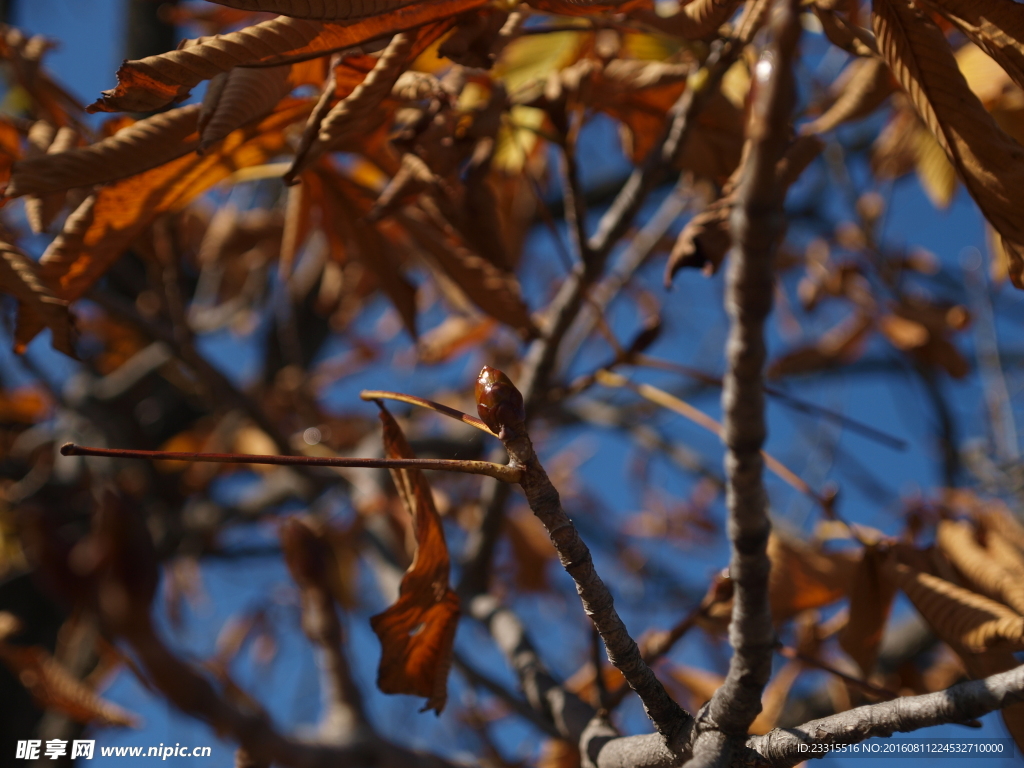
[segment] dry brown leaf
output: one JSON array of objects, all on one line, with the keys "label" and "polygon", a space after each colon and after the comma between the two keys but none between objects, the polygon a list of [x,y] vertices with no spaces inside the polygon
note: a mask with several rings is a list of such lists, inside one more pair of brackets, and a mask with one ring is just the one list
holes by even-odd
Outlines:
[{"label": "dry brown leaf", "polygon": [[380,288],[386,294],[398,313],[404,326],[412,337],[416,339],[416,288],[402,275],[398,251],[375,225],[365,220],[372,203],[363,189],[334,173],[317,168],[317,172],[324,186],[323,209],[324,222],[331,222],[327,229],[328,239],[336,238],[337,243],[331,246],[356,259],[375,277]]},{"label": "dry brown leaf", "polygon": [[421,209],[411,207],[397,217],[411,237],[438,262],[441,268],[466,294],[477,306],[490,316],[528,335],[533,334],[535,329],[527,307],[522,298],[518,280],[513,272],[501,269],[489,260],[473,252],[449,225],[443,233],[435,220]]},{"label": "dry brown leaf", "polygon": [[432,365],[444,362],[489,338],[498,324],[491,317],[469,317],[462,315],[452,315],[420,338],[417,347],[418,358],[421,363]]},{"label": "dry brown leaf", "polygon": [[770,363],[766,370],[766,376],[773,378],[816,371],[832,367],[855,360],[863,353],[869,336],[874,327],[874,322],[868,314],[858,311],[853,313],[821,336],[814,344],[797,349],[783,355]]},{"label": "dry brown leaf", "polygon": [[848,615],[849,619],[839,637],[839,645],[857,664],[862,673],[863,679],[868,679],[873,672],[884,629],[896,591],[895,587],[885,576],[883,569],[886,555],[875,547],[866,547],[853,577]]},{"label": "dry brown leaf", "polygon": [[[285,128],[306,116],[311,104],[306,100],[288,100],[264,120],[233,132],[213,151],[202,157],[191,154],[98,190],[94,200],[87,200],[69,219],[62,234],[68,234],[61,249],[56,248],[41,260],[45,276],[52,276],[61,296],[71,300],[78,298],[100,277],[157,214],[182,207],[211,186],[240,168],[264,163],[285,148]],[[80,243],[72,242],[80,236]]]},{"label": "dry brown leaf", "polygon": [[77,679],[46,650],[37,646],[26,647],[0,642],[0,658],[10,669],[30,693],[40,708],[57,711],[80,723],[96,723],[100,725],[139,727],[140,723],[136,716],[98,696],[94,691],[81,681]]},{"label": "dry brown leaf", "polygon": [[873,20],[880,50],[899,82],[908,93],[915,108],[957,169],[966,187],[985,216],[1003,237],[1011,261],[1010,278],[1017,287],[1024,287],[1024,225],[1019,214],[1019,201],[1024,193],[1024,150],[1000,129],[977,97],[970,90],[942,33],[932,20],[903,0],[874,0]]},{"label": "dry brown leaf", "polygon": [[979,592],[1004,603],[1020,614],[1024,614],[1024,584],[1019,575],[1007,570],[977,541],[973,527],[964,521],[941,520],[937,526],[936,543],[939,549],[965,578],[970,585]]},{"label": "dry brown leaf", "polygon": [[774,674],[764,690],[762,697],[762,709],[749,728],[749,733],[757,735],[766,733],[775,727],[784,709],[791,688],[802,671],[802,665],[795,661],[789,661]]},{"label": "dry brown leaf", "polygon": [[684,665],[668,664],[667,671],[670,679],[682,687],[688,699],[687,710],[695,712],[711,699],[714,693],[721,687],[725,680],[724,676],[714,672]]},{"label": "dry brown leaf", "polygon": [[[42,196],[28,196],[25,201],[25,212],[32,231],[38,234],[44,232],[50,225],[63,208],[66,197],[66,192],[62,190]],[[46,154],[59,154],[73,149],[78,142],[78,133],[70,126],[62,126],[56,133],[46,150]]]},{"label": "dry brown leaf", "polygon": [[773,618],[777,622],[783,621],[805,610],[823,607],[849,594],[857,566],[856,557],[847,553],[825,553],[819,548],[794,538],[773,533],[769,539],[768,552],[772,565],[769,586],[769,594]]},{"label": "dry brown leaf", "polygon": [[92,111],[151,111],[184,98],[196,84],[238,66],[283,64],[319,56],[454,16],[485,4],[485,0],[439,0],[405,5],[385,15],[371,17],[349,24],[324,23],[282,16],[231,33],[185,41],[177,50],[123,64],[119,70],[117,87],[104,93],[101,99],[88,108]]},{"label": "dry brown leaf", "polygon": [[840,75],[830,88],[835,100],[826,112],[812,122],[801,127],[801,132],[807,134],[827,133],[843,123],[863,118],[875,111],[891,95],[894,90],[890,73],[885,63],[880,59],[873,57],[854,59]]},{"label": "dry brown leaf", "polygon": [[292,89],[290,66],[260,68],[249,68],[239,67],[218,75],[212,80],[202,103],[197,126],[201,138],[197,148],[201,153],[234,130],[253,120],[266,116]]},{"label": "dry brown leaf", "polygon": [[685,3],[671,15],[666,17],[659,16],[652,11],[634,13],[635,17],[649,24],[660,31],[673,36],[691,40],[702,39],[715,34],[722,25],[729,20],[740,4],[740,0],[694,0]]},{"label": "dry brown leaf", "polygon": [[[459,614],[459,598],[449,586],[449,556],[440,519],[435,507],[431,490],[421,470],[415,469],[390,470],[392,477],[409,514],[413,517],[417,547],[413,561],[403,577],[397,602],[382,613],[371,618],[371,626],[381,640],[382,656],[378,672],[378,688],[384,692],[416,695],[428,698],[423,710],[443,711],[447,696],[447,677],[452,658],[454,640]],[[400,428],[388,411],[381,406],[385,455],[391,458],[415,458]]]},{"label": "dry brown leaf", "polygon": [[578,746],[569,741],[558,739],[547,739],[543,743],[537,764],[537,768],[581,768],[581,756]]},{"label": "dry brown leaf", "polygon": [[886,564],[887,577],[903,590],[935,632],[956,650],[979,654],[989,651],[1024,650],[1024,618],[1002,604],[933,575],[921,572],[902,564]]},{"label": "dry brown leaf", "polygon": [[377,109],[389,94],[409,61],[417,35],[410,33],[401,33],[394,36],[363,81],[327,113],[320,124],[317,136],[304,156],[297,157],[289,173],[294,174],[299,172],[323,153],[337,147],[356,136],[371,133],[376,126],[375,122],[382,122],[387,114]]},{"label": "dry brown leaf", "polygon": [[1024,7],[1011,0],[921,0],[921,6],[940,14],[955,25],[973,42],[995,60],[1018,85],[1024,88]]},{"label": "dry brown leaf", "polygon": [[200,105],[189,105],[138,121],[109,137],[89,146],[21,160],[14,164],[10,182],[4,196],[39,195],[114,181],[139,174],[192,152],[199,144],[196,128]]},{"label": "dry brown leaf", "polygon": [[35,330],[29,337],[20,324],[15,335],[15,350],[19,353],[24,351],[29,341],[45,326],[51,329],[53,347],[70,356],[75,357],[74,345],[75,331],[73,319],[68,310],[68,302],[58,297],[50,286],[40,275],[39,266],[17,248],[7,243],[0,242],[0,290],[14,296],[19,301],[19,315],[24,318],[26,326]]},{"label": "dry brown leaf", "polygon": [[823,3],[817,2],[813,6],[813,11],[822,24],[824,34],[831,43],[855,56],[862,57],[868,57],[877,56],[878,52],[873,33],[853,23],[836,13],[834,9],[825,7]]},{"label": "dry brown leaf", "polygon": [[[521,509],[505,518],[505,530],[511,546],[515,570],[515,584],[522,591],[543,591],[548,587],[547,574],[549,562],[555,558],[556,552],[545,529],[536,516]],[[619,671],[609,666],[617,675]]]}]

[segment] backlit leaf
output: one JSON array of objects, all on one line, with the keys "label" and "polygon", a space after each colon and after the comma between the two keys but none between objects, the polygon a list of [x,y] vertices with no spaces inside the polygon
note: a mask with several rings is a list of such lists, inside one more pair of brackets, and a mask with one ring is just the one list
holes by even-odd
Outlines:
[{"label": "backlit leaf", "polygon": [[[431,490],[421,470],[417,469],[390,470],[398,492],[413,520],[417,547],[413,561],[402,580],[397,601],[384,612],[371,618],[371,626],[382,642],[382,656],[378,672],[378,686],[382,692],[417,695],[427,699],[424,709],[443,710],[447,696],[447,676],[450,668],[459,613],[459,598],[449,586],[449,556],[440,519],[435,507]],[[399,426],[387,410],[382,407],[380,417],[382,421],[385,456],[392,458],[414,458],[413,454]]]}]

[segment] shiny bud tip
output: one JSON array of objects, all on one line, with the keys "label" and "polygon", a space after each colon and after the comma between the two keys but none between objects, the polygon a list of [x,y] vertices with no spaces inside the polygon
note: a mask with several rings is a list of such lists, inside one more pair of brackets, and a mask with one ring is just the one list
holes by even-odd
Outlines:
[{"label": "shiny bud tip", "polygon": [[478,413],[482,421],[495,433],[500,433],[503,427],[513,427],[525,421],[525,409],[522,395],[507,376],[499,370],[485,365],[481,370],[476,383],[475,391]]}]

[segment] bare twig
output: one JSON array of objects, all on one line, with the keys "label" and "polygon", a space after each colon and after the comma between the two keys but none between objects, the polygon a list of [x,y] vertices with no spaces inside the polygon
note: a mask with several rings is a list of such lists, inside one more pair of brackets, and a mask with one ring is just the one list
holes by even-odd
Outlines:
[{"label": "bare twig", "polygon": [[193,462],[257,464],[314,467],[318,466],[329,467],[387,468],[391,469],[412,468],[450,471],[489,476],[504,482],[518,482],[523,472],[519,468],[479,461],[430,459],[381,459],[338,457],[321,457],[237,454],[233,453],[205,453],[112,449],[82,446],[68,443],[61,447],[61,454],[67,456],[97,456],[111,458]]},{"label": "bare twig", "polygon": [[[662,736],[671,742],[691,721],[690,715],[673,701],[642,657],[638,647],[616,611],[611,593],[596,571],[589,549],[562,507],[558,493],[551,483],[535,452],[526,428],[522,397],[503,373],[485,367],[478,382],[478,407],[492,429],[499,428],[499,436],[509,454],[511,466],[522,468],[520,483],[531,509],[545,527],[563,566],[575,582],[585,611],[596,627],[607,649],[609,661],[620,671],[641,700],[648,715]],[[484,406],[491,415],[485,417]]]}]

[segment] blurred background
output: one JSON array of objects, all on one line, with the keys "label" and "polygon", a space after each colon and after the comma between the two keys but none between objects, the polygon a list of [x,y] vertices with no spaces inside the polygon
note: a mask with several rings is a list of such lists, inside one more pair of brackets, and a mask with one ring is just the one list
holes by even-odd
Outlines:
[{"label": "blurred background", "polygon": [[[474,309],[456,305],[442,280],[419,263],[406,270],[416,288],[417,340],[384,291],[361,287],[358,264],[323,269],[328,237],[315,231],[296,253],[296,273],[307,267],[306,288],[280,279],[276,265],[289,193],[270,172],[216,185],[174,216],[185,252],[179,277],[196,360],[181,364],[162,335],[166,313],[146,254],[130,251],[77,309],[81,331],[78,361],[54,351],[45,332],[16,356],[10,311],[0,329],[0,606],[32,615],[32,642],[55,650],[66,616],[29,575],[22,551],[25,508],[70,541],[85,529],[96,479],[115,483],[146,520],[163,566],[156,619],[166,641],[188,659],[219,664],[287,730],[312,730],[324,709],[317,656],[299,629],[299,596],[282,561],[277,525],[288,513],[309,513],[333,527],[346,582],[343,617],[353,670],[375,727],[398,742],[463,760],[502,765],[568,766],[573,761],[553,742],[453,669],[444,714],[419,713],[420,699],[380,694],[375,685],[380,648],[367,620],[393,600],[394,565],[383,564],[402,529],[385,472],[306,473],[283,468],[183,466],[59,457],[55,450],[65,441],[122,447],[271,452],[275,441],[351,455],[380,455],[375,408],[357,396],[366,387],[421,395],[473,412],[470,387],[483,363],[514,373],[527,346],[516,332]],[[825,149],[790,190],[789,224],[769,334],[772,379],[767,450],[816,492],[831,495],[842,518],[893,536],[935,518],[944,487],[1000,498],[1016,511],[1022,503],[1016,416],[1021,404],[1024,306],[976,208],[942,154],[923,139],[906,104],[897,95],[871,114],[825,134]],[[726,565],[720,440],[700,427],[625,390],[596,386],[546,406],[534,429],[534,441],[633,633],[673,626],[701,601],[710,579]],[[615,357],[608,335],[626,345],[657,318],[658,334],[643,353],[661,364],[632,367],[630,378],[658,386],[718,419],[725,324],[722,271],[682,268],[665,288],[665,263],[673,241],[716,182],[689,180],[657,189],[611,261],[631,279],[558,361],[554,386],[565,388]],[[54,79],[83,104],[112,87],[119,62],[171,50],[179,40],[232,28],[213,3],[138,0],[7,0],[0,5],[3,22],[55,43],[42,60]],[[520,496],[512,495],[507,532],[499,544],[494,588],[520,613],[547,663],[560,679],[586,680],[591,632],[573,589]],[[571,259],[555,146],[537,139],[522,158],[537,187],[519,189],[521,237],[511,255],[531,312],[547,306]],[[188,759],[195,766],[230,765],[235,747],[145,688],[116,655],[100,650],[96,675],[103,697],[139,717],[139,728],[84,726],[71,729],[102,746],[211,745],[212,757]],[[900,596],[882,644],[879,685],[904,692],[950,683],[965,674]],[[578,139],[579,170],[592,230],[632,167],[613,115],[588,111]],[[664,677],[687,706],[701,696],[700,670],[724,671],[729,649],[713,626],[687,633],[667,656]],[[851,57],[830,45],[808,13],[798,75],[805,115],[821,114]],[[854,543],[825,524],[816,500],[771,473],[766,477],[776,528],[841,552]],[[395,406],[419,455],[481,459],[493,448],[480,436],[431,414]],[[780,704],[778,724],[794,724],[858,701],[832,674],[806,665]],[[431,476],[455,564],[480,514],[478,478]],[[14,765],[12,739],[24,739],[45,718],[7,669],[0,669],[0,765]],[[459,657],[514,691],[516,678],[481,626],[462,620],[455,643]],[[20,201],[0,213],[25,250],[37,258],[53,237],[30,233]],[[25,119],[32,108],[8,65],[0,113]],[[977,728],[937,727],[920,736],[1007,736],[998,713]],[[618,710],[624,733],[649,730],[640,704],[629,697]],[[965,46],[960,68],[984,86],[990,74]],[[1008,85],[985,103],[1014,121]],[[839,650],[822,650],[829,664],[857,674]],[[366,171],[355,157],[339,157],[353,175]],[[815,618],[823,626],[842,609],[832,604]],[[867,320],[862,300],[889,308]],[[557,46],[551,35],[536,37],[539,52]],[[787,624],[782,640],[791,646],[800,628]],[[97,131],[107,116],[82,117]]]}]

